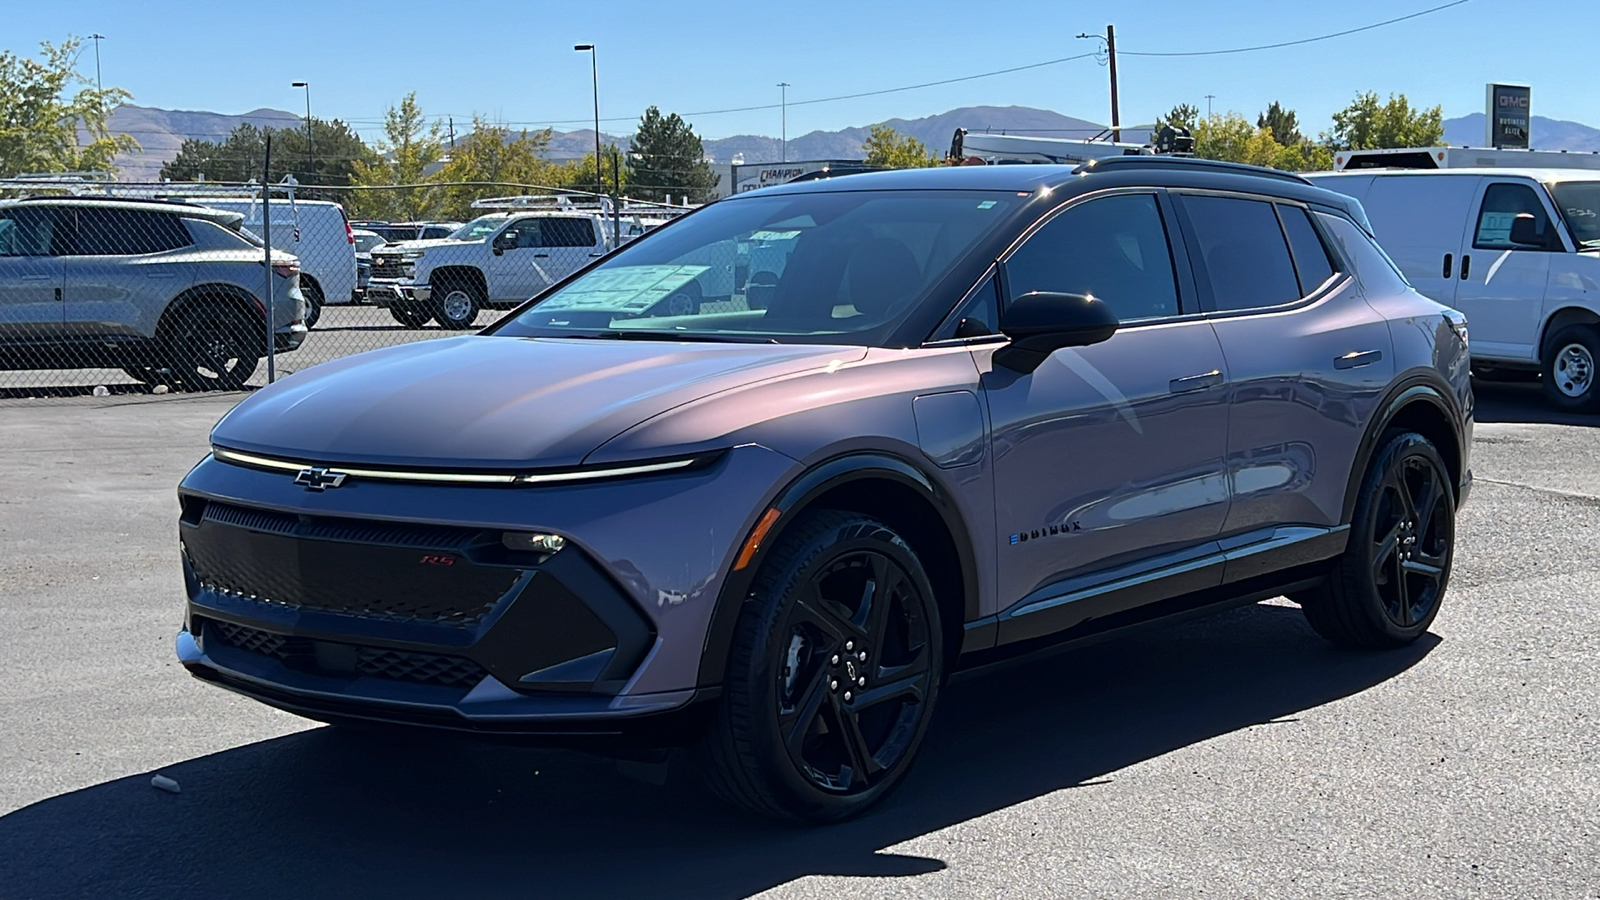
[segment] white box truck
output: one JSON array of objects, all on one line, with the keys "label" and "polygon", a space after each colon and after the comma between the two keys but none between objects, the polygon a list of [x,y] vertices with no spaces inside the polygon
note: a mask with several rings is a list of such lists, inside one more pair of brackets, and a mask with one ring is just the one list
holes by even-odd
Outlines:
[{"label": "white box truck", "polygon": [[1569,411],[1600,412],[1600,382],[1595,367],[1600,358],[1600,172],[1580,169],[1459,168],[1432,171],[1364,170],[1308,175],[1315,184],[1360,200],[1382,246],[1419,293],[1464,312],[1468,319],[1474,372],[1486,378],[1538,371],[1552,405]]}]

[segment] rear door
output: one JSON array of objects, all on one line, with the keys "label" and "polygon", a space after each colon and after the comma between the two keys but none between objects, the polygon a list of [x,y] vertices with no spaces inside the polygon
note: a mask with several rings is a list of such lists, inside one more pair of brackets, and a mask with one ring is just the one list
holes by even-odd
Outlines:
[{"label": "rear door", "polygon": [[[1484,177],[1474,193],[1474,214],[1467,220],[1462,265],[1453,306],[1467,315],[1472,335],[1472,356],[1482,358],[1533,362],[1538,358],[1537,340],[1553,253],[1566,252],[1546,190],[1531,180],[1516,178]],[[1548,242],[1542,247],[1515,245],[1510,240],[1511,225],[1517,214],[1533,214],[1539,235]]]},{"label": "rear door", "polygon": [[70,253],[65,258],[63,298],[65,328],[73,334],[110,337],[152,337],[165,306],[192,284],[193,266],[173,258],[172,252],[191,245],[191,235],[176,215],[140,210],[93,207],[76,209],[77,225]]},{"label": "rear door", "polygon": [[1263,538],[1281,526],[1328,528],[1341,524],[1344,490],[1365,426],[1395,370],[1387,322],[1365,302],[1360,285],[1330,248],[1320,226],[1305,206],[1261,197],[1187,194],[1179,197],[1202,302],[1211,319],[1228,365],[1230,406],[1227,462],[1232,502],[1222,536]]},{"label": "rear door", "polygon": [[59,339],[64,319],[60,300],[63,281],[63,263],[58,251],[68,231],[60,225],[59,215],[64,211],[70,219],[70,210],[40,206],[11,205],[0,211],[0,344],[33,343]]},{"label": "rear door", "polygon": [[[1032,373],[1021,374],[993,363],[991,350],[975,351],[992,422],[1000,598],[1008,607],[1000,626],[1002,643],[1054,632],[1152,600],[1149,581],[1175,593],[1219,584],[1220,568],[1208,564],[1229,505],[1224,465],[1228,419],[1223,355],[1212,328],[1194,305],[1187,267],[1168,239],[1171,210],[1159,192],[1129,191],[1088,199],[1069,206],[1033,233],[1001,266],[1006,297],[1037,291],[1091,294],[1109,303],[1123,323],[1115,335],[1101,344],[1057,351]],[[1113,590],[1131,578],[1147,586],[1138,590]]]}]

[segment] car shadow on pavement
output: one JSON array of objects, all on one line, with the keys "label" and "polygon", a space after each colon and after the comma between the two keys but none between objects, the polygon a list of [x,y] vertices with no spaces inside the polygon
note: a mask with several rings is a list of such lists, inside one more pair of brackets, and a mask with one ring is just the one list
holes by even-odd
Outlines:
[{"label": "car shadow on pavement", "polygon": [[1474,416],[1476,422],[1493,423],[1549,424],[1586,426],[1591,427],[1600,426],[1600,416],[1564,412],[1552,407],[1546,399],[1542,385],[1536,380],[1529,382],[1490,382],[1474,379],[1473,389],[1476,402]]},{"label": "car shadow on pavement", "polygon": [[889,852],[884,848],[1057,791],[1101,785],[1122,768],[1225,733],[1282,719],[1392,679],[1425,657],[1439,640],[1430,634],[1412,647],[1384,654],[1334,650],[1312,634],[1295,608],[1260,604],[953,683],[947,690],[917,768],[897,795],[859,820],[817,829],[777,825],[745,818],[698,791],[686,764],[677,762],[664,787],[623,778],[611,763],[588,756],[440,737],[379,735],[323,727],[182,762],[160,770],[182,786],[178,795],[152,789],[150,772],[55,796],[0,818],[0,892],[9,897],[192,896],[234,897],[423,896],[741,897],[810,875],[909,876],[946,868],[942,860]]}]

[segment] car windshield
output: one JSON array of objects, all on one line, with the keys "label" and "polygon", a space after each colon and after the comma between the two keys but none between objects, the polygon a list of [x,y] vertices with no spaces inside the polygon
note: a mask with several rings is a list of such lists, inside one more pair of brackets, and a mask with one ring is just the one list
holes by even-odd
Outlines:
[{"label": "car windshield", "polygon": [[357,232],[353,236],[357,253],[368,253],[377,247],[385,243],[384,238],[377,234],[365,234]]},{"label": "car windshield", "polygon": [[1550,186],[1551,193],[1566,222],[1569,232],[1581,247],[1600,248],[1600,180],[1560,182]]},{"label": "car windshield", "polygon": [[497,330],[508,335],[668,339],[736,340],[873,345],[882,342],[931,289],[1004,220],[1020,199],[1016,193],[957,191],[844,191],[743,197],[722,201],[634,242],[582,276],[552,292]]},{"label": "car windshield", "polygon": [[498,230],[506,221],[506,215],[490,215],[478,218],[462,226],[449,236],[452,240],[473,241],[483,240]]}]

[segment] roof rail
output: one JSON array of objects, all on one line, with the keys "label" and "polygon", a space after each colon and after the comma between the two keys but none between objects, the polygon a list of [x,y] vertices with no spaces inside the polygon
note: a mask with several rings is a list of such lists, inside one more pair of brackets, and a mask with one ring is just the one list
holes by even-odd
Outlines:
[{"label": "roof rail", "polygon": [[1309,185],[1310,181],[1297,173],[1240,163],[1185,157],[1150,155],[1109,157],[1085,162],[1073,170],[1074,174],[1086,174],[1127,169],[1188,169],[1200,168],[1220,172],[1259,176]]}]

